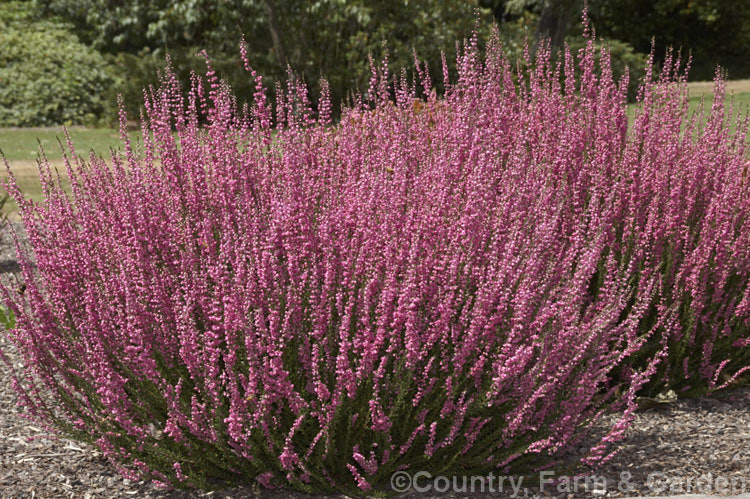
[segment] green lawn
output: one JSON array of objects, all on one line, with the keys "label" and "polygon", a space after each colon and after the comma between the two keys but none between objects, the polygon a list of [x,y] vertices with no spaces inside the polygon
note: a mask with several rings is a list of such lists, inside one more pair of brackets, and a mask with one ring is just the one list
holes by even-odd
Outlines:
[{"label": "green lawn", "polygon": [[[735,118],[739,112],[747,115],[750,111],[750,92],[737,93],[732,96],[728,95],[726,99],[726,105],[728,106],[731,99],[734,98],[735,114]],[[697,93],[691,93],[688,104],[689,106],[689,115],[692,115],[699,107],[701,99],[701,95]],[[708,115],[713,101],[713,95],[710,91],[705,94],[705,110]],[[632,104],[628,106],[628,113],[629,123],[632,124],[637,105]],[[730,128],[734,131],[734,125]],[[747,141],[750,142],[750,136]]]},{"label": "green lawn", "polygon": [[[0,149],[11,166],[19,186],[27,197],[35,201],[42,201],[42,195],[37,168],[37,160],[41,146],[53,166],[62,169],[62,152],[58,140],[65,145],[65,135],[63,129],[58,127],[47,128],[0,129]],[[120,149],[122,144],[117,130],[100,128],[70,127],[69,131],[77,153],[87,159],[91,150],[106,159],[110,158],[110,149]],[[9,200],[2,209],[14,219],[18,210],[15,201]],[[4,165],[0,160],[0,178],[6,178]],[[130,138],[135,142],[141,132],[130,132]],[[0,195],[5,195],[5,190],[0,187]]]},{"label": "green lawn", "polygon": [[[750,109],[750,92],[744,92],[740,93],[737,93],[733,95],[728,95],[726,101],[728,106],[731,100],[733,99],[735,110],[735,116],[740,112],[746,115]],[[691,113],[697,109],[700,103],[701,97],[700,95],[691,95],[689,99],[689,109]],[[713,94],[710,93],[705,95],[705,102],[706,110],[708,111],[713,102]]]},{"label": "green lawn", "polygon": [[[39,152],[40,143],[49,160],[60,160],[62,156],[58,139],[64,143],[65,137],[63,129],[56,128],[0,129],[0,149],[9,161],[22,160],[35,160]],[[100,128],[70,127],[69,131],[78,154],[87,157],[91,149],[106,158],[109,154],[110,148],[118,149],[121,145],[118,130]],[[131,140],[138,136],[140,132],[130,132]]]}]

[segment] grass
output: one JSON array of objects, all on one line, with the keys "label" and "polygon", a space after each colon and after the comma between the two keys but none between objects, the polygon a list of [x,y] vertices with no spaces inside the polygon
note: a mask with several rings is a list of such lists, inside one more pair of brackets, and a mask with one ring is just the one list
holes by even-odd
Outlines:
[{"label": "grass", "polygon": [[[726,103],[727,107],[733,98],[734,100],[734,118],[740,113],[747,115],[750,111],[750,91],[746,92],[736,93],[732,95],[727,94]],[[709,111],[713,102],[713,96],[712,92],[700,93],[691,91],[689,97],[689,108],[688,115],[692,115],[698,108],[702,98],[705,98],[704,106],[707,113]],[[628,106],[628,112],[629,124],[632,124],[635,115],[636,105],[632,104]],[[731,131],[734,132],[734,127],[732,124]],[[750,143],[750,136],[747,141]]]},{"label": "grass", "polygon": [[[64,143],[65,137],[62,128],[54,127],[52,128],[24,128],[0,129],[0,149],[9,161],[35,161],[39,153],[39,146],[41,146],[49,159],[53,161],[62,160],[62,155],[58,139]],[[93,150],[98,154],[108,157],[110,148],[118,149],[121,145],[119,134],[117,130],[102,128],[71,127],[69,131],[74,144],[79,148],[78,153],[87,157],[89,150]],[[131,139],[135,136],[140,132],[131,132]]]},{"label": "grass", "polygon": [[[735,110],[740,109],[747,111],[750,104],[750,91],[727,96],[726,102],[729,106],[730,99],[734,99]],[[691,92],[689,99],[690,110],[693,111],[697,109],[701,99],[701,95],[693,95]],[[705,94],[705,105],[710,106],[713,101],[713,94]]]},{"label": "grass", "polygon": [[[726,107],[733,101],[734,105],[734,111],[733,120],[738,114],[747,115],[750,111],[750,91],[747,91],[733,94],[728,90],[726,101]],[[689,114],[695,112],[699,106],[702,96],[705,100],[704,106],[708,112],[713,102],[713,94],[711,90],[705,92],[696,92],[691,90],[689,97]],[[730,127],[730,131],[734,133],[734,123]],[[750,137],[747,137],[748,143],[750,143]]]},{"label": "grass", "polygon": [[[0,129],[0,150],[10,165],[21,189],[27,197],[37,202],[43,199],[37,171],[37,161],[39,157],[40,145],[53,167],[63,168],[61,142],[65,145],[65,135],[62,127],[46,127],[44,128],[18,128]],[[119,150],[122,146],[119,130],[104,128],[69,127],[69,132],[77,153],[85,158],[89,157],[90,150],[106,159],[110,157],[110,149]],[[3,212],[16,219],[18,208],[15,201],[9,200],[3,208]],[[141,132],[135,131],[130,133],[131,140],[135,141]],[[7,178],[4,168],[0,168],[0,178]],[[0,187],[0,195],[5,195],[5,190]]]}]

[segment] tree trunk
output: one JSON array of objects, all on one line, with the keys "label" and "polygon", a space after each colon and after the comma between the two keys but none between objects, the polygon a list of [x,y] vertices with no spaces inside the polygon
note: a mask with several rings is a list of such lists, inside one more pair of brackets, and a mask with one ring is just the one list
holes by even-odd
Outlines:
[{"label": "tree trunk", "polygon": [[272,0],[265,0],[265,3],[268,15],[269,25],[270,32],[275,52],[282,69],[286,69],[286,67],[289,63],[286,52],[284,47],[281,28],[278,17],[276,6]]},{"label": "tree trunk", "polygon": [[540,41],[547,38],[550,42],[552,52],[562,49],[567,31],[571,20],[576,14],[580,12],[578,0],[551,0],[544,3],[535,35],[535,43],[533,49],[534,54]]}]

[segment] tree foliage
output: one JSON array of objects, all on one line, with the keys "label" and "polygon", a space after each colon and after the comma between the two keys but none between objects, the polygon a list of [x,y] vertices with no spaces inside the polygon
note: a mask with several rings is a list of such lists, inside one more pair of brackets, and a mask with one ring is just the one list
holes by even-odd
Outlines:
[{"label": "tree foliage", "polygon": [[[632,46],[637,53],[648,53],[651,49],[652,39],[655,43],[655,55],[657,62],[661,60],[670,46],[692,56],[691,80],[712,79],[717,64],[727,69],[731,78],[750,77],[750,67],[746,56],[750,42],[750,2],[733,0],[589,0],[587,4],[590,17],[599,36],[612,40],[618,40]],[[566,32],[568,36],[576,30],[576,17],[584,7],[584,0],[482,0],[482,4],[491,9],[496,18],[506,20],[523,12],[532,13],[537,17],[535,37],[547,36],[552,38],[553,46],[561,46]]]},{"label": "tree foliage", "polygon": [[600,0],[596,2],[590,2],[592,17],[600,33],[628,42],[639,51],[648,52],[653,38],[657,57],[663,55],[667,46],[682,50],[683,54],[691,53],[693,59],[691,79],[711,79],[718,64],[728,70],[730,78],[750,77],[750,66],[747,61],[747,52],[750,45],[750,2],[733,0]]},{"label": "tree foliage", "polygon": [[376,2],[365,0],[226,0],[219,2],[208,0],[133,0],[125,2],[114,0],[34,0],[41,14],[61,16],[73,23],[80,37],[105,53],[116,54],[115,61],[129,77],[121,83],[120,93],[130,94],[151,81],[133,81],[132,74],[150,74],[155,81],[154,65],[163,61],[165,51],[170,52],[177,73],[187,81],[190,67],[196,67],[196,53],[205,49],[221,74],[230,82],[240,96],[251,94],[247,77],[236,62],[239,42],[244,34],[252,66],[269,81],[285,79],[289,70],[306,80],[316,95],[318,79],[325,77],[329,82],[334,102],[345,98],[347,89],[365,90],[370,76],[370,55],[378,60],[384,56],[383,45],[387,44],[390,61],[395,68],[410,67],[413,61],[413,51],[438,74],[441,66],[441,50],[452,49],[456,41],[469,36],[478,17],[489,18],[489,10],[478,10],[476,2],[456,0],[389,0]]}]

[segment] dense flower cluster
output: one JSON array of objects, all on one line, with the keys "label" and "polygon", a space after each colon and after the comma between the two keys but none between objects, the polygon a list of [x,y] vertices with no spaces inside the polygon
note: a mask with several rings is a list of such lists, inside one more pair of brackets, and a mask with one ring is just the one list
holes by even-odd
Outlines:
[{"label": "dense flower cluster", "polygon": [[46,162],[41,166],[45,203],[26,203],[12,180],[8,186],[20,205],[34,256],[20,255],[27,290],[21,295],[4,287],[4,300],[18,318],[10,336],[26,358],[29,371],[19,374],[17,389],[29,413],[77,437],[94,442],[123,470],[176,486],[217,487],[247,479],[305,490],[365,491],[380,488],[395,470],[412,468],[443,474],[493,469],[520,472],[547,464],[576,441],[606,409],[620,410],[621,418],[586,458],[593,463],[606,457],[631,420],[637,394],[657,393],[667,386],[689,392],[724,385],[750,363],[750,206],[745,147],[746,119],[731,134],[719,79],[711,112],[688,117],[686,86],[677,61],[669,61],[660,75],[647,74],[630,128],[626,105],[627,81],[613,82],[607,51],[596,52],[593,40],[576,56],[566,53],[556,65],[544,47],[515,70],[494,36],[481,57],[476,36],[459,52],[456,82],[445,72],[446,97],[436,100],[429,71],[417,62],[415,81],[390,75],[387,60],[374,66],[369,93],[353,102],[334,125],[325,86],[315,114],[299,80],[277,89],[275,108],[267,102],[260,76],[252,108],[240,113],[228,89],[209,68],[205,80],[196,76],[186,99],[171,75],[146,96],[142,145],[131,145],[123,132],[124,154],[114,154],[110,166],[94,155],[84,164],[69,142],[69,196]]}]

